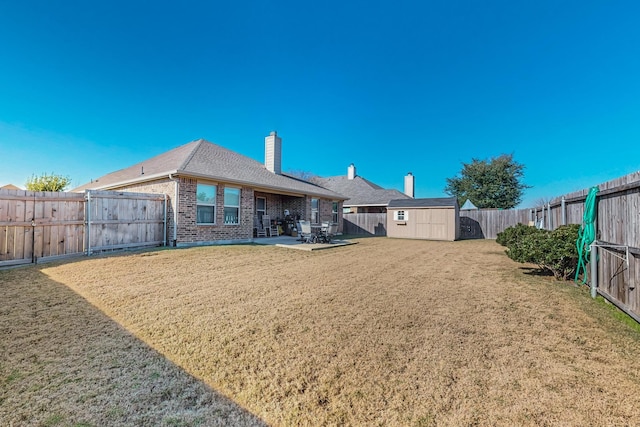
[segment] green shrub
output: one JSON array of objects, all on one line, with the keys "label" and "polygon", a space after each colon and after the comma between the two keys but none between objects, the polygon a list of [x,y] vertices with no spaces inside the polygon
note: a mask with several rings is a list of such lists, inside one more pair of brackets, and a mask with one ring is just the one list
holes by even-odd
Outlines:
[{"label": "green shrub", "polygon": [[502,245],[502,246],[509,247],[511,243],[519,241],[522,237],[530,234],[535,233],[539,230],[532,226],[530,226],[519,223],[515,226],[509,227],[504,230],[504,231],[497,234],[496,242]]},{"label": "green shrub", "polygon": [[[566,280],[573,276],[577,267],[578,255],[575,242],[578,238],[579,225],[573,224],[560,227],[553,231],[542,230],[520,225],[505,230],[501,240],[507,248],[506,253],[513,261],[536,264],[540,270],[550,272],[557,280]],[[528,227],[526,231],[523,227]]]}]

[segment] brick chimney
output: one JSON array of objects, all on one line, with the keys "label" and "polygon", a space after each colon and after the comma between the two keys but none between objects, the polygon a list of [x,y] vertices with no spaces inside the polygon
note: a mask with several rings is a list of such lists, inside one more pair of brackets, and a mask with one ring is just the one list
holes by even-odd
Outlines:
[{"label": "brick chimney", "polygon": [[412,198],[414,198],[415,188],[415,178],[410,171],[404,178],[404,194]]},{"label": "brick chimney", "polygon": [[282,171],[281,170],[281,149],[282,143],[281,138],[277,136],[277,131],[272,131],[269,136],[265,137],[265,165],[268,170],[273,173],[280,175]]},{"label": "brick chimney", "polygon": [[352,163],[348,168],[348,175],[347,175],[349,180],[353,180],[355,178],[356,174],[356,168],[354,164]]}]

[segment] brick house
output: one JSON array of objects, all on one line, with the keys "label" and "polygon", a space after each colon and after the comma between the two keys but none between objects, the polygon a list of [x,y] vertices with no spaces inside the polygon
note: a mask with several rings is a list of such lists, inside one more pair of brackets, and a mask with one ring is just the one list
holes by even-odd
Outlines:
[{"label": "brick house", "polygon": [[[256,223],[264,214],[279,222],[286,232],[291,219],[305,219],[315,223],[326,221],[338,223],[342,232],[342,207],[344,196],[313,183],[282,173],[281,168],[281,139],[275,131],[265,138],[265,164],[202,139],[191,142],[129,167],[106,175],[72,190],[77,192],[94,189],[166,194],[170,201],[168,208],[168,244],[175,246],[253,241]],[[289,217],[285,217],[285,211],[289,213]]]}]

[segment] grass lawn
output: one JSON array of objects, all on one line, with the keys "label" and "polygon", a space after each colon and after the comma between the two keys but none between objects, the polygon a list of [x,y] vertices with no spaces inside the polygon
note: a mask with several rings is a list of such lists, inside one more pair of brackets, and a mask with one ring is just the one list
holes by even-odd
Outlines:
[{"label": "grass lawn", "polygon": [[495,241],[432,242],[368,237],[356,245],[316,252],[303,252],[268,246],[239,245],[166,250],[100,257],[0,271],[0,425],[85,426],[120,425],[386,425],[421,426],[452,425],[506,426],[521,425],[636,425],[640,419],[640,329],[620,321],[606,305],[590,299],[587,289],[529,274],[529,270],[507,258]]}]

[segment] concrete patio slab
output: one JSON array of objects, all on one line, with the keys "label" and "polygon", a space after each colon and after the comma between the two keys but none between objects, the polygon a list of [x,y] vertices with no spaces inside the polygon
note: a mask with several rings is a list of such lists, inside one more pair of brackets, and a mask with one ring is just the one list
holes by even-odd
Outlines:
[{"label": "concrete patio slab", "polygon": [[348,240],[334,239],[330,244],[322,243],[305,243],[301,241],[297,237],[285,236],[276,236],[278,237],[257,238],[253,239],[253,243],[265,245],[273,245],[279,247],[308,251],[313,251],[345,246],[357,243]]}]

